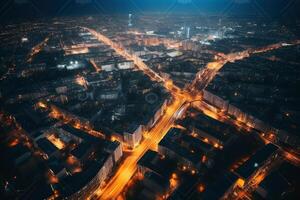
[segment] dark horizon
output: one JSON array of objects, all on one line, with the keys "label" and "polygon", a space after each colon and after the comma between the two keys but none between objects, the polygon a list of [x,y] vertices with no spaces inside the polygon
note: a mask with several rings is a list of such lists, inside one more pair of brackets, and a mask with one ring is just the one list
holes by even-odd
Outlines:
[{"label": "dark horizon", "polygon": [[251,16],[260,16],[271,19],[278,20],[291,20],[300,19],[297,12],[300,8],[300,2],[292,0],[275,0],[277,1],[269,0],[258,1],[256,0],[162,0],[112,0],[108,1],[102,0],[69,0],[65,1],[55,0],[45,0],[41,1],[35,0],[5,0],[0,3],[0,18],[1,22],[16,19],[34,19],[63,16],[86,15],[105,14],[103,15],[116,14],[122,14],[127,13],[142,14],[152,12],[158,12],[164,14],[173,14],[185,12],[195,14],[199,13],[202,14],[227,15]]}]

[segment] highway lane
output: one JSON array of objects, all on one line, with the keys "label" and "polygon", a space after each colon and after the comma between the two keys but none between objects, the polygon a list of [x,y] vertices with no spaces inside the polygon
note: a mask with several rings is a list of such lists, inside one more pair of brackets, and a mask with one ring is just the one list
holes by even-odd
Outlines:
[{"label": "highway lane", "polygon": [[[265,52],[283,47],[283,43],[280,43],[257,49],[251,49],[240,52],[223,55],[219,59],[209,63],[202,70],[198,72],[195,79],[187,90],[182,90],[172,84],[172,81],[163,78],[146,65],[139,57],[131,54],[120,45],[115,43],[105,36],[91,29],[84,28],[93,34],[98,40],[110,46],[119,54],[127,59],[134,61],[135,65],[153,80],[162,83],[171,93],[175,99],[174,103],[168,107],[166,112],[149,133],[150,137],[146,137],[138,147],[126,158],[112,178],[104,188],[98,188],[96,194],[102,198],[100,199],[114,199],[118,196],[134,174],[137,168],[137,162],[145,153],[149,149],[156,148],[158,143],[172,126],[175,119],[174,115],[178,112],[184,103],[199,99],[199,95],[197,94],[207,87],[208,84],[212,81],[219,71],[226,63],[244,59],[253,54]],[[216,119],[221,120],[228,119],[229,116],[220,115],[217,111],[209,109],[207,106],[200,106],[200,110],[202,110],[204,114],[208,115]],[[245,126],[237,122],[236,125]],[[299,44],[299,41],[298,41],[292,44]],[[248,126],[243,128],[249,128]]]},{"label": "highway lane", "polygon": [[242,60],[251,56],[251,55],[263,53],[274,50],[289,46],[299,45],[300,44],[300,40],[295,40],[288,43],[282,42],[265,46],[265,47],[254,48],[245,50],[244,51],[227,54],[225,54],[219,55],[218,59],[215,60],[209,63],[197,73],[195,78],[191,84],[188,88],[189,91],[194,92],[200,91],[206,88],[208,85],[222,68],[225,64],[229,63],[233,63],[237,61]]},{"label": "highway lane", "polygon": [[173,91],[180,91],[180,88],[172,84],[172,80],[161,77],[159,74],[154,71],[144,63],[142,59],[135,55],[131,53],[122,46],[124,45],[114,42],[104,35],[92,29],[91,29],[84,27],[80,27],[88,31],[100,41],[109,46],[113,49],[120,55],[129,60],[132,60],[137,68],[142,71],[152,80],[158,82],[162,83],[166,89],[173,93],[175,92]]},{"label": "highway lane", "polygon": [[32,62],[32,61],[35,56],[36,55],[45,47],[50,38],[51,37],[46,37],[42,42],[33,47],[28,55],[27,61],[28,63]]},{"label": "highway lane", "polygon": [[158,144],[172,126],[175,120],[178,116],[177,115],[180,109],[184,103],[184,100],[180,99],[175,99],[173,103],[168,107],[165,113],[155,126],[149,131],[149,137],[145,138],[137,148],[126,158],[117,171],[113,177],[108,183],[105,188],[96,190],[96,194],[102,199],[115,199],[119,195],[130,179],[134,174],[137,168],[137,163],[142,156],[150,149],[156,148]]},{"label": "highway lane", "polygon": [[84,28],[96,37],[100,41],[109,46],[113,49],[120,55],[124,57],[129,60],[133,60],[136,67],[144,72],[148,76],[153,80],[162,83],[167,90],[169,90],[173,97],[173,103],[166,108],[165,114],[161,118],[148,133],[149,137],[144,137],[144,139],[138,147],[132,151],[130,155],[126,158],[112,178],[107,184],[104,188],[98,188],[95,193],[98,197],[99,195],[101,199],[115,199],[120,193],[134,174],[137,168],[137,163],[140,158],[150,149],[156,149],[158,144],[172,126],[177,116],[176,116],[179,112],[186,100],[187,95],[182,93],[181,89],[172,84],[172,80],[165,79],[155,72],[150,68],[138,57],[129,53],[128,51],[123,48],[121,44],[117,44],[105,36],[99,33],[92,29]]}]

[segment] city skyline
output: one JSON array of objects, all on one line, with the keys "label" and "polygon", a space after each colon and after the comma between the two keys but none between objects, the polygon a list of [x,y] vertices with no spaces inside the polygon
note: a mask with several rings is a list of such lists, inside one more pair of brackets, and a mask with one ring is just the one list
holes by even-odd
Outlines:
[{"label": "city skyline", "polygon": [[56,1],[14,0],[1,3],[0,60],[0,124],[0,199],[47,200],[63,199],[78,200],[242,200],[296,200],[300,198],[300,177],[296,176],[300,170],[300,34],[300,21],[296,15],[297,1],[215,0],[152,0],[105,1],[84,0]]}]

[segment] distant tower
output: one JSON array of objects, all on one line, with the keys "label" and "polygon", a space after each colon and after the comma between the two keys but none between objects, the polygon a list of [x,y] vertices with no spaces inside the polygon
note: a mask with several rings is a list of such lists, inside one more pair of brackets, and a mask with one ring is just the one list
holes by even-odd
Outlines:
[{"label": "distant tower", "polygon": [[187,27],[186,32],[186,38],[189,39],[190,39],[190,27]]},{"label": "distant tower", "polygon": [[132,27],[132,15],[133,14],[129,13],[128,18],[128,27]]}]

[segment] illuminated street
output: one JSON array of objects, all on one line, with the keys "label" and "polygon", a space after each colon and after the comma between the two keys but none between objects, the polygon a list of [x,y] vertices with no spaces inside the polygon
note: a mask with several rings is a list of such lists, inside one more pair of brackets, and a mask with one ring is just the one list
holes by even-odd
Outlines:
[{"label": "illuminated street", "polygon": [[[252,55],[276,50],[286,46],[285,43],[281,42],[276,44],[265,46],[267,47],[262,47],[255,49],[251,49],[240,52],[232,53],[226,55],[222,55],[220,59],[220,60],[215,61],[211,62],[208,63],[205,68],[197,73],[196,78],[194,79],[192,84],[187,88],[192,91],[196,90],[200,91],[205,88],[207,87],[207,86],[214,78],[223,66],[229,62],[233,63],[237,61],[242,60],[251,56]],[[300,40],[296,40],[288,44],[289,46],[298,45],[300,44]]]},{"label": "illuminated street", "polygon": [[46,45],[50,38],[48,37],[46,37],[42,42],[33,47],[30,53],[29,53],[27,62],[29,62],[29,63],[33,60],[34,56],[38,54],[44,47]]},{"label": "illuminated street", "polygon": [[[276,44],[254,50],[248,50],[241,52],[225,55],[218,61],[214,61],[207,64],[206,67],[197,74],[195,79],[188,88],[188,91],[191,91],[191,95],[182,91],[180,94],[180,89],[167,83],[170,81],[162,78],[156,73],[151,70],[145,63],[143,63],[139,57],[130,54],[118,44],[114,43],[107,37],[91,29],[87,29],[101,41],[110,46],[118,53],[128,59],[133,59],[136,66],[155,81],[163,82],[165,87],[171,91],[175,99],[181,99],[181,101],[177,100],[171,105],[167,109],[166,113],[148,134],[150,138],[146,138],[123,162],[113,177],[104,188],[99,189],[96,193],[102,199],[114,199],[118,196],[134,174],[136,170],[137,161],[143,156],[148,149],[156,149],[156,146],[172,126],[177,114],[184,103],[188,101],[192,102],[199,99],[194,93],[200,93],[213,79],[221,68],[228,62],[233,62],[244,59],[254,54],[270,51],[283,47],[281,43]],[[202,105],[200,104],[197,108],[209,116],[218,120],[224,121],[230,117],[218,114],[218,111],[213,111]],[[246,130],[250,129],[246,122],[242,124],[236,121],[232,123],[237,126],[241,126]],[[296,41],[290,45],[298,45],[300,41]]]},{"label": "illuminated street", "polygon": [[138,160],[142,157],[147,150],[151,149],[156,147],[156,146],[172,126],[175,120],[178,116],[177,115],[184,102],[176,98],[175,100],[167,109],[164,116],[160,120],[155,126],[155,127],[150,130],[148,134],[150,138],[145,138],[143,142],[125,159],[114,175],[103,189],[100,189],[95,193],[103,199],[113,199],[117,197],[128,182],[135,172],[137,168],[136,164]]},{"label": "illuminated street", "polygon": [[287,200],[300,198],[300,177],[294,176],[300,172],[300,97],[299,93],[300,61],[300,21],[297,15],[300,3],[284,1],[237,1],[223,0],[219,2],[186,0],[171,1],[133,0],[90,1],[80,0],[66,2],[46,0],[42,2],[13,1],[1,3],[0,60],[0,149],[3,154],[0,158],[0,199],[47,200],[69,199],[74,200],[233,200]]},{"label": "illuminated street", "polygon": [[179,91],[179,88],[172,84],[172,80],[168,80],[163,78],[152,70],[137,56],[131,54],[123,48],[121,44],[118,44],[114,42],[107,37],[102,34],[91,29],[83,27],[86,29],[95,36],[99,40],[105,44],[109,45],[112,48],[119,54],[129,60],[133,60],[135,65],[138,69],[142,71],[153,80],[159,82],[163,82],[165,87],[172,92],[177,91]]}]

